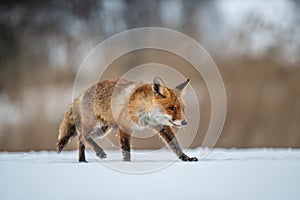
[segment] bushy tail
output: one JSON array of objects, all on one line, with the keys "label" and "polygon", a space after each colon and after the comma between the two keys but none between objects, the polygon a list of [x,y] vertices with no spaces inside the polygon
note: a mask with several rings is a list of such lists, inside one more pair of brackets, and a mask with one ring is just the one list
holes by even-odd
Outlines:
[{"label": "bushy tail", "polygon": [[59,133],[57,143],[57,152],[59,153],[63,150],[64,146],[68,143],[69,140],[75,136],[76,136],[76,131],[74,119],[73,120],[72,103],[67,109],[66,113],[65,111],[64,117],[61,124],[59,129]]}]

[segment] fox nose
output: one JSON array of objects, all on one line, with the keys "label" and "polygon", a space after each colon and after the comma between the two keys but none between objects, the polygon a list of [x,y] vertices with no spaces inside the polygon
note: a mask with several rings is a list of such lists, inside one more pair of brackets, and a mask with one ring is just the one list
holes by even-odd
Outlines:
[{"label": "fox nose", "polygon": [[186,126],[188,122],[185,120],[184,119],[181,123],[181,125],[185,126],[185,124]]}]

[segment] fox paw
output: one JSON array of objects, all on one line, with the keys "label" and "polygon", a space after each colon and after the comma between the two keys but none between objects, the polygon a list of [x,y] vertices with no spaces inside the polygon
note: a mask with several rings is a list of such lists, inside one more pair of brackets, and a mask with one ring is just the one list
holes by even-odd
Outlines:
[{"label": "fox paw", "polygon": [[190,157],[184,154],[183,154],[178,158],[181,159],[183,161],[197,161],[199,160],[195,157]]},{"label": "fox paw", "polygon": [[103,159],[107,158],[107,154],[104,152],[100,152],[98,153],[95,154],[100,158]]},{"label": "fox paw", "polygon": [[127,154],[123,155],[123,161],[127,161],[130,162],[131,161],[131,157],[130,154],[126,153]]},{"label": "fox paw", "polygon": [[130,162],[131,160],[131,158],[129,157],[123,157],[123,161],[125,161]]}]

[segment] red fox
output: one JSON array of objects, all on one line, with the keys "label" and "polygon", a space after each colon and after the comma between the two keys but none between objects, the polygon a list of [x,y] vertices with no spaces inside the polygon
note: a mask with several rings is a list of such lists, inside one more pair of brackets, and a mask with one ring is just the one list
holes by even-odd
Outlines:
[{"label": "red fox", "polygon": [[178,141],[177,141],[173,127],[182,128],[188,124],[183,115],[185,104],[182,97],[186,88],[190,81],[189,79],[179,85],[173,89],[168,88],[159,77],[155,77],[153,83],[148,84],[140,82],[122,79],[112,80],[105,80],[94,84],[82,93],[68,106],[59,129],[57,145],[57,153],[61,152],[70,139],[78,135],[79,162],[86,162],[85,151],[86,147],[93,149],[98,157],[102,158],[106,158],[107,156],[103,149],[94,141],[95,137],[103,137],[114,129],[119,129],[119,140],[123,155],[123,161],[131,161],[130,148],[130,140],[132,131],[148,128],[155,129],[174,152],[182,161],[198,161],[197,157],[190,157],[184,154]]}]

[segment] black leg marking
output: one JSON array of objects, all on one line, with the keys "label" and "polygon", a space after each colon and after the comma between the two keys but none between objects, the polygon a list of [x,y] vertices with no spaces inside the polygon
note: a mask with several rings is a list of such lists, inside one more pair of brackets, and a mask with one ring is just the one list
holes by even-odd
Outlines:
[{"label": "black leg marking", "polygon": [[119,140],[122,151],[123,157],[123,161],[131,161],[130,146],[130,138],[131,138],[129,134],[126,133],[121,130],[119,132]]},{"label": "black leg marking", "polygon": [[195,157],[189,157],[185,154],[181,154],[183,155],[179,156],[179,160],[180,159],[183,161],[197,161],[199,160]]},{"label": "black leg marking", "polygon": [[74,125],[70,127],[69,132],[66,136],[60,139],[57,144],[57,152],[59,153],[63,150],[64,146],[68,143],[70,139],[76,135],[76,132],[75,125]]},{"label": "black leg marking", "polygon": [[78,144],[79,156],[79,162],[87,162],[85,158],[85,147],[80,138],[79,136],[78,140]]},{"label": "black leg marking", "polygon": [[197,161],[199,160],[195,157],[189,157],[185,154],[184,154],[178,141],[175,136],[175,134],[173,130],[170,126],[163,126],[161,129],[161,127],[157,129],[159,131],[160,135],[178,157],[180,159],[183,161]]}]

